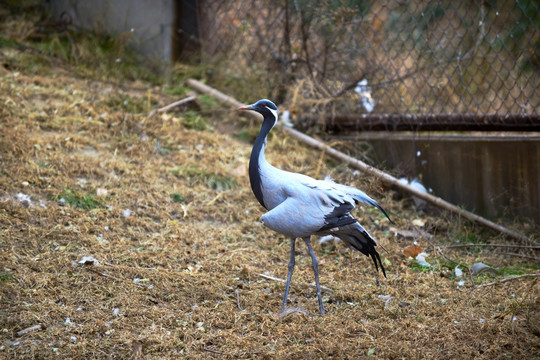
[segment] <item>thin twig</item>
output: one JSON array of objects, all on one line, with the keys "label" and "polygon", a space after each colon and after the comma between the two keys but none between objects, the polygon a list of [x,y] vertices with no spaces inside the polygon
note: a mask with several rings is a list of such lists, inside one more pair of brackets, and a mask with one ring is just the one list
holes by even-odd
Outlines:
[{"label": "thin twig", "polygon": [[193,101],[197,99],[197,97],[195,94],[191,93],[190,95],[183,99],[172,103],[161,108],[152,110],[148,115],[148,119],[152,117],[158,113],[166,112],[174,108],[187,103]]},{"label": "thin twig", "polygon": [[239,293],[239,289],[237,288],[235,292],[236,292],[236,297],[238,309],[241,311],[244,311],[245,309],[241,307],[240,302]]},{"label": "thin twig", "polygon": [[536,285],[537,281],[531,283],[531,285],[528,290],[522,298],[520,302],[518,304],[516,308],[516,306],[512,306],[505,312],[501,314],[497,315],[492,318],[496,319],[500,319],[504,318],[508,314],[517,312],[523,305],[525,300],[527,297],[531,292],[534,286]]},{"label": "thin twig", "polygon": [[209,206],[212,205],[221,197],[224,192],[219,192],[218,195],[211,200],[205,205]]},{"label": "thin twig", "polygon": [[92,268],[91,267],[87,267],[88,270],[104,277],[110,278],[115,280],[118,281],[122,281],[124,280],[116,277]]},{"label": "thin twig", "polygon": [[[266,279],[280,282],[285,283],[286,281],[286,280],[268,275],[258,273],[257,275],[262,277]],[[335,291],[323,285],[320,285],[320,289],[329,292],[333,292]],[[314,284],[302,284],[302,285],[311,287],[316,288],[316,285]]]},{"label": "thin twig", "polygon": [[532,274],[516,275],[505,278],[492,282],[480,285],[479,285],[475,288],[478,288],[490,286],[500,283],[527,277],[540,277],[540,273],[535,273],[537,274]]},{"label": "thin twig", "polygon": [[209,352],[222,355],[227,355],[226,353],[215,350],[208,348],[203,348],[203,350]]},{"label": "thin twig", "polygon": [[144,270],[157,270],[162,271],[160,270],[167,271],[172,271],[169,269],[158,268],[152,267],[135,267],[123,265],[114,264],[106,262],[106,263],[102,264],[104,265],[112,267],[120,268],[124,269],[128,269],[137,271]]},{"label": "thin twig", "polygon": [[[92,268],[91,267],[87,267],[88,269],[89,270],[101,276],[113,279],[117,281],[126,281],[126,280],[116,277]],[[139,287],[148,289],[152,287],[152,285],[146,285],[135,282],[132,283]]]},{"label": "thin twig", "polygon": [[457,265],[461,266],[465,269],[466,269],[469,275],[472,286],[472,289],[476,288],[475,287],[474,278],[473,280],[472,270],[467,266],[463,264],[453,260],[449,258],[444,254],[440,248],[441,247],[435,247],[435,248],[439,253],[442,256],[447,260]]}]

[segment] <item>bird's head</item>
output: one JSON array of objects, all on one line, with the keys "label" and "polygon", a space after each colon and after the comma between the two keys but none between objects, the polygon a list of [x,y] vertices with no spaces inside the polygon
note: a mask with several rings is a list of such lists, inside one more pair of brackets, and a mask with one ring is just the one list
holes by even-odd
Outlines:
[{"label": "bird's head", "polygon": [[276,105],[271,101],[266,99],[262,99],[251,105],[243,106],[239,107],[238,110],[250,110],[255,111],[263,115],[264,118],[270,118],[277,122],[278,118],[278,109]]}]

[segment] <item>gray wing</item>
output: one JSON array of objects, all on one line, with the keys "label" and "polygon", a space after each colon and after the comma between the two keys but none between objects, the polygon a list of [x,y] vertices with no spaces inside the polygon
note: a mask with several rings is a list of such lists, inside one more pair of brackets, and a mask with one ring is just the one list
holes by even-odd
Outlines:
[{"label": "gray wing", "polygon": [[315,203],[296,197],[289,197],[280,204],[260,217],[264,225],[271,229],[287,236],[295,238],[300,237],[305,237],[313,234],[324,225],[324,211]]},{"label": "gray wing", "polygon": [[326,181],[320,181],[304,176],[295,176],[296,181],[288,181],[288,185],[283,188],[286,199],[261,217],[264,225],[277,232],[293,238],[309,236],[315,234],[331,234],[340,238],[350,247],[361,252],[372,259],[377,270],[381,268],[386,277],[385,271],[379,255],[375,248],[377,243],[350,213],[358,200],[381,208],[375,201],[361,191],[354,188]]},{"label": "gray wing", "polygon": [[350,247],[371,258],[377,271],[380,267],[385,277],[387,276],[379,254],[376,249],[377,243],[369,233],[359,224],[357,220],[350,215],[350,211],[353,209],[356,202],[362,202],[377,207],[388,217],[387,214],[378,203],[363,192],[355,188],[349,186],[338,184],[328,180],[322,181],[311,181],[306,185],[323,192],[333,199],[333,210],[325,215],[325,225],[319,229],[318,234],[331,234],[341,239]]},{"label": "gray wing", "polygon": [[355,223],[357,221],[349,214],[357,202],[363,202],[377,207],[386,215],[378,203],[363,192],[357,189],[325,180],[316,180],[303,174],[287,173],[287,181],[281,184],[282,193],[285,200],[273,208],[261,217],[265,226],[290,237],[305,237],[323,231]]},{"label": "gray wing", "polygon": [[336,183],[331,180],[316,180],[306,176],[302,178],[302,183],[306,186],[323,192],[332,199],[342,206],[342,209],[336,213],[339,217],[345,211],[347,207],[343,206],[346,202],[347,203],[353,206],[346,212],[350,212],[356,203],[361,202],[378,208],[388,219],[392,223],[393,223],[386,211],[379,205],[379,203],[360,190],[353,187]]}]

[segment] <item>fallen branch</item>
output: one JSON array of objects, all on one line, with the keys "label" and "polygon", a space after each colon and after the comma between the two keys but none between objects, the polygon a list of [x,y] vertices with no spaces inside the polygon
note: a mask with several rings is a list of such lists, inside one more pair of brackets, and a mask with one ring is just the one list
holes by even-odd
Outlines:
[{"label": "fallen branch", "polygon": [[442,248],[453,248],[474,247],[494,247],[513,248],[536,249],[540,249],[540,246],[536,245],[522,245],[502,244],[456,244],[458,245],[454,245],[442,246]]},{"label": "fallen branch", "polygon": [[[257,275],[269,280],[277,281],[279,282],[286,283],[286,280],[279,278],[263,274],[258,273]],[[334,292],[334,290],[322,285],[320,285],[320,289],[327,292]],[[311,287],[316,288],[316,285],[314,284],[302,284],[302,285]]]},{"label": "fallen branch", "polygon": [[502,253],[503,255],[507,255],[511,256],[520,257],[528,259],[535,260],[535,261],[540,263],[540,258],[533,256],[516,253],[511,253],[505,252],[507,253]]},{"label": "fallen branch", "polygon": [[[394,186],[434,205],[459,215],[471,221],[476,222],[506,235],[524,242],[537,244],[524,235],[497,224],[485,218],[463,209],[440,198],[419,190],[382,171],[375,168],[353,157],[347,155],[331,147],[320,141],[289,127],[283,127],[284,131],[304,143],[320,150],[324,151],[331,156],[347,163],[351,166],[381,179],[381,181]],[[222,103],[227,105],[236,107],[244,105],[235,99],[220,92],[194,79],[188,79],[185,84],[200,92],[212,96]],[[253,112],[245,112],[245,115],[258,118],[262,118],[260,114]]]},{"label": "fallen branch", "polygon": [[[206,94],[215,98],[222,103],[229,105],[236,106],[247,105],[241,103],[232,97],[226,95],[221,92],[194,79],[188,79],[186,82],[187,85],[200,92]],[[255,115],[254,112],[251,116]],[[247,114],[252,112],[246,112]]]},{"label": "fallen branch", "polygon": [[516,275],[505,278],[492,282],[480,285],[479,285],[475,288],[478,288],[490,286],[500,283],[503,283],[509,281],[527,277],[540,277],[540,273],[536,273],[538,274],[532,274]]},{"label": "fallen branch", "polygon": [[198,97],[194,94],[192,92],[189,96],[181,100],[172,103],[161,108],[152,110],[148,115],[148,119],[159,113],[165,112],[169,111],[174,108],[192,101],[195,101]]}]

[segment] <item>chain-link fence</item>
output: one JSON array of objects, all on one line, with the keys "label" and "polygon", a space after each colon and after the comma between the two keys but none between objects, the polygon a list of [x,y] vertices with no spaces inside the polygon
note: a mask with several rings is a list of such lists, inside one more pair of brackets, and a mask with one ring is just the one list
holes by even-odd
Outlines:
[{"label": "chain-link fence", "polygon": [[226,58],[231,65],[240,64],[267,74],[266,83],[271,84],[277,101],[289,103],[302,99],[307,104],[342,114],[406,114],[435,116],[432,121],[457,121],[464,119],[447,114],[490,115],[481,119],[483,123],[511,122],[516,124],[534,122],[540,112],[540,10],[538,1],[515,0],[461,1],[422,1],[284,0],[274,1],[248,0],[227,2],[216,0],[200,1],[202,50],[207,59],[218,57]]},{"label": "chain-link fence", "polygon": [[[225,67],[223,79],[238,84],[244,82],[248,93],[232,94],[245,101],[255,100],[260,96],[267,96],[293,112],[295,126],[303,130],[333,129],[348,130],[413,130],[406,134],[339,132],[337,148],[373,163],[386,163],[394,173],[412,178],[417,177],[438,196],[490,216],[524,216],[538,220],[538,183],[536,175],[537,144],[529,138],[508,143],[477,138],[432,138],[434,134],[422,135],[415,130],[540,130],[540,2],[517,0],[456,1],[446,0],[428,1],[278,0],[274,1],[246,0],[227,2],[216,0],[200,0],[203,61],[215,62]],[[258,79],[254,82],[241,73],[246,69]],[[372,157],[375,153],[380,161],[374,161],[364,154],[364,146]],[[325,131],[321,135],[328,140],[337,139]],[[260,94],[259,85],[266,93]]]}]

